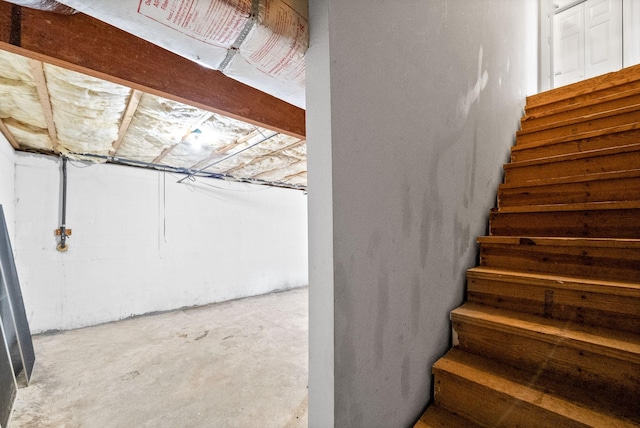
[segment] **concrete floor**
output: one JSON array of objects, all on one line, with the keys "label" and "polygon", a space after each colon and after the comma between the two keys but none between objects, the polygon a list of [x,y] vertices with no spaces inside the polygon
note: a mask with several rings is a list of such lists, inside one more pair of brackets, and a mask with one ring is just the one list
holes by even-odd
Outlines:
[{"label": "concrete floor", "polygon": [[19,389],[10,428],[179,427],[265,427],[290,428],[307,426],[308,290],[300,289],[191,309],[141,317],[57,334],[33,337],[37,358],[30,387]]}]

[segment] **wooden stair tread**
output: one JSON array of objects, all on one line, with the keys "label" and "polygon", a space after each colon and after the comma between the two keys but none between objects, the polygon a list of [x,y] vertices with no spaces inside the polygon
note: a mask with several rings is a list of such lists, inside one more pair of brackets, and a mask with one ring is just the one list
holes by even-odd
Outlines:
[{"label": "wooden stair tread", "polygon": [[[640,143],[636,143],[627,145],[579,152],[547,157],[508,163],[503,165],[503,169],[506,170],[537,165],[545,165],[551,163],[591,158],[603,157],[623,153],[627,153],[640,151]],[[630,168],[624,171],[634,170],[637,168]]]},{"label": "wooden stair tread", "polygon": [[541,138],[537,140],[528,142],[518,142],[516,139],[516,145],[512,147],[512,151],[524,150],[541,146],[557,144],[603,136],[610,134],[615,134],[640,129],[640,122],[638,123],[633,123],[608,127],[600,128],[592,130],[580,132],[576,132],[568,135],[546,138]]},{"label": "wooden stair tread", "polygon": [[591,202],[564,204],[551,204],[529,205],[521,205],[498,208],[495,212],[500,213],[516,213],[539,212],[570,211],[584,211],[609,210],[640,209],[640,201],[606,201],[602,202]]},{"label": "wooden stair tread", "polygon": [[636,334],[583,325],[573,325],[561,320],[550,319],[528,314],[472,303],[465,303],[464,305],[453,310],[451,314],[452,320],[484,326],[493,330],[497,330],[535,338],[537,340],[586,350],[636,364],[640,364],[640,336]]},{"label": "wooden stair tread", "polygon": [[516,236],[479,236],[476,241],[480,244],[487,243],[485,244],[534,245],[557,246],[586,247],[614,248],[635,249],[640,250],[640,239],[621,239],[599,238],[554,237],[538,237]]},{"label": "wooden stair tread", "polygon": [[553,205],[604,202],[611,202],[640,201],[640,169],[635,170],[595,173],[565,177],[542,178],[538,180],[517,181],[498,185],[497,208],[502,209],[507,207],[524,206]]},{"label": "wooden stair tread", "polygon": [[640,169],[630,169],[630,170],[607,172],[603,172],[588,174],[577,176],[564,177],[543,179],[521,183],[501,183],[499,186],[499,190],[515,189],[522,189],[560,184],[581,183],[593,181],[608,180],[614,180],[624,178],[635,178],[640,177]]},{"label": "wooden stair tread", "polygon": [[622,130],[617,130],[597,136],[588,136],[585,138],[573,138],[556,141],[546,142],[521,143],[511,147],[511,161],[521,161],[579,152],[633,144],[640,141],[640,129],[634,129],[626,130]]},{"label": "wooden stair tread", "polygon": [[474,303],[506,309],[548,318],[640,334],[640,282],[618,282],[607,280],[600,281],[569,276],[563,273],[553,274],[543,274],[536,272],[520,272],[504,269],[477,267],[467,271],[467,301]]},{"label": "wooden stair tread", "polygon": [[640,80],[640,66],[631,66],[618,71],[605,74],[588,79],[569,85],[532,95],[526,98],[526,103],[529,108],[535,108],[554,103],[563,100],[577,97],[611,88],[635,81]]},{"label": "wooden stair tread", "polygon": [[454,348],[434,364],[435,402],[415,426],[502,426],[579,427],[590,426],[615,427],[640,426],[640,309],[640,118],[640,64],[622,70],[528,97],[520,130],[516,132],[516,145],[511,148],[511,163],[504,165],[504,183],[498,189],[498,207],[490,211],[489,236],[478,237],[480,265],[467,271],[467,302],[451,312]]},{"label": "wooden stair tread", "polygon": [[[491,212],[489,216],[489,236],[566,237],[597,239],[615,238],[620,239],[635,239],[638,235],[638,218],[640,218],[640,209],[584,210],[575,210],[565,211],[557,209],[547,210],[516,212]],[[636,274],[640,274],[640,258],[633,255],[633,250],[626,248],[617,248],[618,253],[614,257],[623,257],[626,261],[635,264]],[[609,265],[614,266],[613,260],[599,248],[598,254],[602,261],[608,260]],[[537,252],[541,249],[530,246],[522,249],[529,252]],[[552,247],[545,247],[557,255],[558,251]],[[565,263],[569,260],[556,259],[555,263]],[[579,252],[573,251],[574,257],[579,257]],[[589,260],[583,258],[582,263],[589,264]],[[595,249],[579,248],[585,251]],[[627,265],[627,269],[631,269],[631,265]]]},{"label": "wooden stair tread", "polygon": [[537,125],[524,127],[516,132],[516,137],[519,137],[539,132],[581,123],[614,116],[637,111],[640,110],[640,103],[636,103],[628,106],[621,107],[610,110],[581,115],[581,116],[564,119],[549,123],[544,123]]},{"label": "wooden stair tread", "polygon": [[481,426],[440,406],[432,404],[414,426],[414,428],[474,428]]},{"label": "wooden stair tread", "polygon": [[[640,81],[618,87],[620,89],[612,93],[606,93],[600,96],[592,96],[588,98],[577,100],[573,103],[560,103],[560,105],[556,102],[544,109],[539,109],[531,114],[530,110],[536,110],[529,107],[522,119],[522,123],[564,113],[570,113],[576,110],[582,109],[593,106],[609,103],[627,98],[640,94]],[[593,95],[593,93],[589,93],[588,95]]]},{"label": "wooden stair tread", "polygon": [[[503,396],[501,400],[508,409],[513,409],[516,404],[503,401],[514,401],[525,403],[531,409],[542,409],[542,419],[537,420],[535,411],[531,410],[529,422],[532,426],[554,426],[552,422],[545,422],[545,416],[556,414],[570,420],[579,422],[585,426],[612,427],[629,427],[638,426],[631,421],[622,419],[610,409],[601,409],[600,403],[594,402],[584,390],[564,385],[540,381],[536,374],[514,368],[499,362],[468,353],[454,348],[433,365],[434,374],[438,377],[439,372],[447,373],[451,376],[461,378],[481,386],[485,391],[485,398],[494,391]],[[437,400],[448,386],[444,379],[437,387],[441,390],[436,392],[436,403],[452,408],[459,403],[442,403]],[[485,406],[484,399],[478,396],[476,406]],[[500,420],[508,415],[497,415]],[[575,404],[574,399],[582,404]],[[562,396],[556,392],[561,390]],[[467,403],[460,403],[463,407]]]},{"label": "wooden stair tread", "polygon": [[556,288],[560,288],[612,295],[640,298],[640,283],[635,283],[618,281],[602,280],[596,280],[551,274],[547,274],[527,272],[519,272],[510,270],[491,268],[481,266],[477,266],[467,270],[467,278],[473,278],[498,280],[507,280],[511,282],[543,287],[547,287],[551,284]]},{"label": "wooden stair tread", "polygon": [[566,120],[559,123],[555,123],[553,127],[548,126],[532,127],[529,129],[522,129],[516,132],[516,145],[559,138],[564,138],[568,137],[575,138],[575,136],[583,134],[590,135],[597,135],[611,132],[611,130],[628,126],[634,127],[640,124],[640,110],[636,109],[622,109],[615,114],[605,115],[598,115],[586,118]]},{"label": "wooden stair tread", "polygon": [[[522,228],[511,227],[507,230],[501,230],[501,226],[491,225],[492,235],[477,238],[480,245],[480,265],[495,268],[541,273],[571,275],[571,276],[634,282],[640,282],[640,239],[626,237],[614,238],[592,237],[587,238],[577,235],[571,238],[557,234],[549,236],[544,227],[534,234],[527,220]],[[520,214],[503,214],[503,219],[507,216],[520,216]],[[554,225],[548,227],[555,233]],[[578,225],[576,231],[582,226]]]}]

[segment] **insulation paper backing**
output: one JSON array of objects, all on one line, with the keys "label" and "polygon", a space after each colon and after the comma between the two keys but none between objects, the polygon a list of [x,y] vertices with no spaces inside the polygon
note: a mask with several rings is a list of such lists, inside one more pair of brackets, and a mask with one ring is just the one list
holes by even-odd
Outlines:
[{"label": "insulation paper backing", "polygon": [[62,3],[207,67],[221,71],[227,76],[302,108],[305,104],[305,92],[304,54],[309,45],[307,0],[80,0],[63,0]]},{"label": "insulation paper backing", "polygon": [[266,86],[278,97],[301,108],[305,108],[305,72],[304,55],[308,47],[308,30],[307,5],[306,1],[279,0],[281,1],[261,1],[259,24],[252,27],[246,38],[223,71],[225,75],[253,87]]}]

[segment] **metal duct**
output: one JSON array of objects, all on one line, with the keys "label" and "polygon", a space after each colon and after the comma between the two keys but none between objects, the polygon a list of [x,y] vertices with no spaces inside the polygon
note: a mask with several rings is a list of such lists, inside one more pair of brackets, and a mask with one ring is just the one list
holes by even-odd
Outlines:
[{"label": "metal duct", "polygon": [[305,75],[304,56],[309,43],[308,20],[308,0],[162,0],[60,0],[61,3],[184,57],[208,68],[219,70],[228,77],[260,90],[301,108],[305,107]]},{"label": "metal duct", "polygon": [[10,3],[34,9],[52,12],[60,14],[70,15],[78,12],[70,7],[53,0],[4,0]]}]

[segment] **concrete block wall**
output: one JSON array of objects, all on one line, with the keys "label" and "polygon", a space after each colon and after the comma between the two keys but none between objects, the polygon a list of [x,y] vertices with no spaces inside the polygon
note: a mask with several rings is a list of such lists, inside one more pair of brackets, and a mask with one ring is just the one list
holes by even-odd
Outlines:
[{"label": "concrete block wall", "polygon": [[374,1],[310,0],[311,45],[307,56],[307,134],[309,151],[310,321],[309,426],[314,427],[407,427],[416,422],[432,395],[431,365],[450,348],[450,311],[463,302],[466,269],[477,263],[476,236],[486,234],[488,210],[494,205],[497,187],[502,177],[501,165],[507,160],[527,95],[537,91],[538,0],[477,0]]},{"label": "concrete block wall", "polygon": [[57,252],[54,230],[59,227],[60,215],[61,164],[56,158],[17,152],[15,156],[16,167],[16,238],[14,247],[29,321],[33,332],[81,327],[146,313],[227,300],[307,285],[307,239],[306,196],[299,191],[203,179],[187,184],[176,184],[182,176],[150,170],[102,164],[88,166],[77,162],[68,163],[67,228],[72,229],[68,252]]}]

